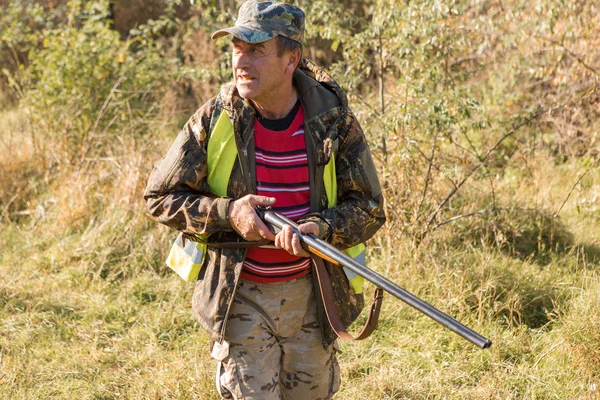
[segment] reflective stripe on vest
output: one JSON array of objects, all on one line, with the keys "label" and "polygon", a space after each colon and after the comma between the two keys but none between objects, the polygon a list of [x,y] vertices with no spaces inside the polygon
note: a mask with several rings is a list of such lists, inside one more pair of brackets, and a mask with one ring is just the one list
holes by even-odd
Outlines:
[{"label": "reflective stripe on vest", "polygon": [[207,179],[210,191],[215,195],[223,197],[227,195],[227,188],[235,160],[237,156],[237,150],[234,137],[234,128],[226,113],[222,111],[210,135],[207,148],[207,164],[208,174]]},{"label": "reflective stripe on vest", "polygon": [[[325,189],[328,200],[328,208],[331,208],[337,205],[337,177],[335,168],[334,153],[332,153],[329,162],[325,165],[323,176]],[[365,245],[361,243],[345,250],[344,251],[346,254],[361,264],[366,265]],[[343,266],[343,269],[351,285],[357,294],[361,294],[363,291],[364,278]]]},{"label": "reflective stripe on vest", "polygon": [[[207,177],[208,185],[212,193],[218,196],[227,196],[227,188],[234,163],[237,156],[237,149],[235,143],[233,126],[226,112],[222,110],[213,128],[209,138],[207,150],[208,154],[207,159],[208,176]],[[332,153],[330,160],[324,169],[323,177],[325,189],[328,201],[328,209],[337,205],[337,183],[334,158],[334,154]],[[343,269],[355,293],[359,294],[363,292],[364,278],[344,267]],[[361,264],[366,265],[365,245],[362,243],[343,251]]]}]

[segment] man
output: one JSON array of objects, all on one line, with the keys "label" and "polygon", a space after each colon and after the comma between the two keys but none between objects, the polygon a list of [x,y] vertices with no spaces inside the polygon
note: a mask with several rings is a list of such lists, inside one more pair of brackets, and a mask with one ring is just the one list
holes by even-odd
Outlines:
[{"label": "man", "polygon": [[[193,305],[195,316],[214,340],[211,355],[218,360],[217,387],[222,397],[232,399],[330,399],[338,389],[340,381],[334,334],[324,314],[322,301],[315,288],[310,259],[294,233],[288,229],[274,235],[255,213],[256,206],[270,207],[299,222],[301,233],[312,233],[343,249],[362,243],[373,235],[385,220],[380,186],[364,134],[348,106],[344,93],[329,75],[301,57],[304,31],[304,11],[287,3],[251,1],[242,4],[235,26],[214,32],[213,40],[231,34],[233,82],[224,86],[218,96],[201,107],[185,125],[163,160],[157,164],[150,177],[145,196],[151,215],[158,221],[208,244],[207,253],[195,287]],[[362,307],[362,293],[350,284],[342,269],[327,265],[338,310],[346,327],[356,318]],[[334,192],[324,181],[324,171],[334,164]],[[232,154],[231,163],[222,162]],[[233,150],[225,150],[228,142]]]}]

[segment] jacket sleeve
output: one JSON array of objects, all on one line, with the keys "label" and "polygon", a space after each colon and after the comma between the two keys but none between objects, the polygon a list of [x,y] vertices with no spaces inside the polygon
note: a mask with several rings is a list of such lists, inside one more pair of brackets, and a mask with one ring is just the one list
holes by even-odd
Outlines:
[{"label": "jacket sleeve", "polygon": [[200,108],[189,120],[173,142],[165,157],[156,164],[149,178],[144,197],[147,207],[152,218],[174,229],[190,234],[209,234],[219,231],[232,231],[228,218],[228,210],[230,199],[213,195],[209,192],[207,180],[207,147],[208,137],[207,132],[209,128],[213,101],[211,100]]},{"label": "jacket sleeve", "polygon": [[366,241],[385,223],[384,201],[377,173],[366,138],[352,111],[348,111],[345,122],[340,130],[339,141],[339,148],[336,155],[336,168],[338,199],[338,206],[322,211],[321,216],[328,224],[331,230],[329,240],[331,244],[342,249],[350,247]]}]

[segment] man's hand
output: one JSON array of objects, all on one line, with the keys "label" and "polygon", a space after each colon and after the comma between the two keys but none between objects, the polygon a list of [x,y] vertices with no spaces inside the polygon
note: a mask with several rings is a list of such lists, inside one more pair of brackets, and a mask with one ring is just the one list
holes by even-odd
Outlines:
[{"label": "man's hand", "polygon": [[258,241],[263,239],[275,240],[275,236],[258,216],[255,211],[256,206],[269,206],[275,203],[275,198],[249,194],[237,200],[231,201],[229,205],[229,220],[233,229],[246,240],[251,241]]},{"label": "man's hand", "polygon": [[[286,225],[275,237],[275,245],[287,251],[291,254],[301,257],[309,257],[309,254],[302,248],[300,240],[297,234],[295,234],[290,226]],[[303,234],[307,234],[311,233],[315,235],[319,235],[319,226],[313,222],[309,222],[299,225],[299,231]]]}]

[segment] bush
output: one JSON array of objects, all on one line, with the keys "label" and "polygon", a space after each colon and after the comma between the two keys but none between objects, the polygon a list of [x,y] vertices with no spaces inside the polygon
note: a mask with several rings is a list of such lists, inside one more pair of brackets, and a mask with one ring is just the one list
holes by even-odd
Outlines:
[{"label": "bush", "polygon": [[117,31],[111,30],[106,17],[106,8],[88,8],[80,26],[72,25],[45,31],[42,51],[30,53],[30,66],[26,73],[26,95],[22,102],[30,111],[35,124],[50,137],[52,144],[58,148],[57,154],[70,162],[81,161],[87,157],[103,156],[115,150],[116,139],[121,135],[142,135],[159,112],[157,103],[173,77],[175,62],[162,59],[156,48],[153,38],[143,32],[122,42]]}]

